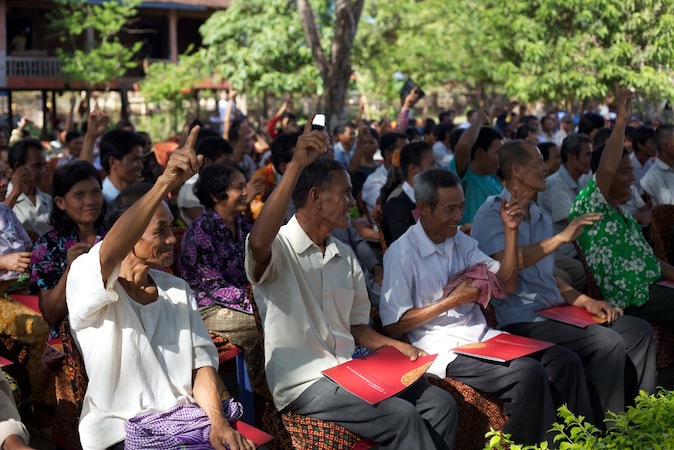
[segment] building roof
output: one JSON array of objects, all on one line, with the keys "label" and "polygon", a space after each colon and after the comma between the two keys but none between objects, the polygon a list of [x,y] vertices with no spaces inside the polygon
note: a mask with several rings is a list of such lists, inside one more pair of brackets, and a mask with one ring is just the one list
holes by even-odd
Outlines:
[{"label": "building roof", "polygon": [[168,8],[173,7],[190,9],[195,8],[225,9],[229,6],[230,0],[142,0],[141,6],[154,7],[161,7]]}]

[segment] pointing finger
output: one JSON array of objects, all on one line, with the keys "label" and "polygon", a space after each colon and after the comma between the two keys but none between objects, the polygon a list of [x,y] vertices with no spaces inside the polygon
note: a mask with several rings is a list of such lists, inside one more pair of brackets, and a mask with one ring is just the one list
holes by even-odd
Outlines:
[{"label": "pointing finger", "polygon": [[312,113],[310,117],[308,119],[305,125],[304,129],[303,134],[309,134],[312,130],[312,124],[314,119],[316,115],[315,113]]}]

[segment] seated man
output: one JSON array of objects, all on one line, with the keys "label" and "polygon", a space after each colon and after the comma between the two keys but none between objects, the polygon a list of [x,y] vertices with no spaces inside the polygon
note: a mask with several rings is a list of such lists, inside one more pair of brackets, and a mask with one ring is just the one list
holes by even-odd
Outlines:
[{"label": "seated man", "polygon": [[184,148],[176,150],[169,159],[166,169],[154,185],[136,185],[122,192],[108,212],[109,232],[103,240],[73,262],[67,279],[66,298],[73,337],[82,355],[89,381],[78,426],[83,449],[123,449],[126,437],[125,422],[141,413],[162,412],[181,405],[198,404],[209,419],[211,425],[208,443],[217,450],[254,448],[251,443],[228,425],[221,403],[222,382],[217,375],[218,355],[200,316],[190,288],[185,281],[150,267],[167,267],[172,264],[175,239],[171,232],[172,215],[164,199],[166,195],[196,173],[203,160],[194,153],[193,147],[199,127],[194,127]]},{"label": "seated man", "polygon": [[[625,313],[674,329],[674,312],[671,289],[657,284],[660,279],[674,280],[674,267],[657,259],[652,249],[644,238],[638,222],[619,206],[631,198],[635,178],[631,160],[623,145],[626,124],[630,117],[632,93],[623,92],[618,104],[618,114],[615,127],[605,148],[595,151],[592,156],[592,169],[595,174],[586,188],[581,191],[572,208],[570,217],[574,218],[591,211],[601,213],[602,218],[586,229],[577,240],[604,298],[615,307],[624,308]],[[666,132],[660,128],[656,132],[656,140]],[[649,173],[657,167],[657,162]]]},{"label": "seated man", "polygon": [[104,134],[100,143],[100,158],[102,167],[109,175],[103,180],[102,190],[105,201],[108,205],[128,186],[142,181],[144,139],[135,132],[117,129]]},{"label": "seated man", "polygon": [[[457,408],[451,395],[420,380],[398,395],[372,406],[325,378],[320,372],[351,359],[356,343],[373,350],[386,346],[393,346],[412,359],[427,353],[411,345],[385,337],[368,328],[370,306],[360,266],[349,247],[330,236],[332,229],[347,227],[349,220],[349,212],[354,204],[348,172],[340,162],[316,156],[325,153],[328,140],[323,132],[311,129],[309,120],[279,183],[264,206],[248,238],[246,253],[246,272],[251,282],[265,331],[266,375],[276,408],[334,422],[355,433],[380,443],[382,449],[418,448],[423,449],[451,449],[456,434]],[[286,226],[281,227],[292,196],[297,212]]]},{"label": "seated man", "polygon": [[8,162],[13,171],[12,182],[9,187],[4,203],[12,209],[23,227],[34,240],[51,229],[49,218],[52,210],[52,199],[50,195],[39,190],[39,186],[47,174],[47,170],[44,150],[40,141],[31,139],[19,141],[11,146],[9,150]]},{"label": "seated man", "polygon": [[644,174],[641,180],[640,185],[643,190],[651,196],[654,205],[667,204],[674,205],[674,172],[672,168],[674,165],[674,125],[661,125],[655,132],[655,141],[657,148],[657,158],[648,172]]},{"label": "seated man", "polygon": [[[553,235],[551,216],[539,208],[533,200],[545,187],[545,175],[547,168],[536,146],[526,141],[512,141],[501,147],[500,164],[507,187],[497,196],[492,197],[478,210],[472,230],[481,250],[498,260],[505,260],[506,237],[501,230],[503,226],[500,210],[501,203],[515,197],[527,211],[518,231],[519,256],[520,268],[516,290],[505,299],[493,301],[499,327],[509,332],[555,343],[576,353],[585,363],[588,382],[597,392],[601,405],[595,405],[596,423],[599,427],[605,411],[622,412],[638,393],[637,387],[653,393],[656,385],[653,340],[650,326],[644,321],[631,317],[622,317],[622,310],[612,307],[606,302],[593,299],[578,292],[554,274],[554,250],[564,243],[573,242],[582,232],[584,227],[601,218],[601,214],[589,213],[575,219],[560,234]],[[583,308],[593,314],[607,319],[613,328],[596,325],[583,328],[540,318],[536,314],[536,310],[567,304]]]},{"label": "seated man", "polygon": [[477,249],[477,242],[458,230],[464,206],[463,190],[456,175],[444,169],[432,169],[417,176],[414,191],[421,218],[384,253],[385,273],[379,312],[383,324],[391,334],[406,333],[412,344],[438,356],[429,371],[439,377],[449,377],[498,396],[505,401],[505,411],[510,418],[503,429],[518,442],[533,444],[543,440],[555,419],[555,407],[567,402],[570,409],[591,419],[592,415],[580,359],[570,351],[556,347],[503,365],[453,353],[449,350],[459,345],[483,341],[499,333],[490,329],[476,301],[480,291],[471,286],[472,279],[466,279],[446,297],[442,290],[454,274],[478,264],[484,264],[503,281],[507,290],[514,291],[517,278],[517,229],[523,213],[517,202],[502,205],[500,214],[508,218],[505,225],[506,249],[502,265]]},{"label": "seated man", "polygon": [[[546,178],[546,188],[538,194],[538,201],[540,208],[550,214],[554,232],[559,233],[563,231],[569,223],[569,211],[577,195],[586,185],[590,168],[590,162],[592,151],[591,139],[584,134],[572,133],[565,138],[560,149],[560,155],[562,164],[558,171]],[[577,258],[576,250],[570,242],[555,250],[555,267],[566,274],[564,280],[578,290],[585,289],[586,279],[582,264]]]}]

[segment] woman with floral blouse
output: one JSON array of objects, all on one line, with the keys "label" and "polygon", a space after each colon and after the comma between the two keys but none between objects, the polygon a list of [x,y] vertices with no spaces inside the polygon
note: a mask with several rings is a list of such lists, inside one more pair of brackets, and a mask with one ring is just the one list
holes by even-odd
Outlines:
[{"label": "woman with floral blouse", "polygon": [[259,386],[263,378],[264,362],[263,351],[258,338],[251,302],[246,289],[248,282],[244,268],[244,249],[246,237],[251,228],[251,223],[244,214],[248,208],[246,182],[244,175],[236,165],[227,163],[212,165],[202,170],[193,191],[206,210],[189,226],[182,239],[178,267],[180,274],[192,288],[202,317],[209,331],[223,336],[244,349],[246,362],[253,387]]},{"label": "woman with floral blouse", "polygon": [[104,234],[103,219],[103,201],[100,176],[92,164],[84,161],[74,161],[57,168],[53,180],[53,208],[50,222],[54,228],[41,236],[34,246],[31,259],[30,293],[38,295],[40,307],[44,318],[52,327],[51,337],[57,337],[60,323],[67,314],[65,289],[67,276],[72,261],[80,255],[87,252],[94,244],[101,240]]}]

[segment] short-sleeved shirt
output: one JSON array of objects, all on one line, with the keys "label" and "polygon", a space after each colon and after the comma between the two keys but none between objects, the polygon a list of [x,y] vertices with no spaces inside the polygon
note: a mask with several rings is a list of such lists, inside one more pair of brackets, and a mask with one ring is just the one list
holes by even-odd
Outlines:
[{"label": "short-sleeved shirt", "polygon": [[[496,195],[502,190],[502,184],[499,178],[495,174],[484,175],[473,172],[468,164],[461,179],[465,197],[465,205],[463,218],[460,223],[464,224],[473,222],[474,215],[480,207],[489,196]],[[456,160],[453,158],[449,165],[448,169],[458,175],[456,164]]]},{"label": "short-sleeved shirt", "polygon": [[363,185],[361,197],[370,215],[375,207],[381,191],[381,188],[385,185],[388,173],[388,170],[382,163],[374,172],[368,176]]},{"label": "short-sleeved shirt", "polygon": [[[0,203],[0,255],[4,256],[13,253],[30,251],[31,245],[31,240],[11,208],[5,205]],[[3,271],[0,271],[0,281],[8,280],[18,278],[21,273],[12,271]]]},{"label": "short-sleeved shirt", "polygon": [[165,411],[180,404],[193,403],[193,371],[206,366],[218,368],[218,354],[200,315],[190,289],[184,280],[157,270],[150,270],[149,275],[157,286],[158,300],[146,305],[135,304],[118,281],[121,264],[116,266],[104,285],[100,262],[100,242],[72,263],[66,286],[66,298],[73,337],[81,352],[89,381],[83,404],[79,427],[81,442],[84,449],[105,449],[125,438],[125,421],[141,413]]},{"label": "short-sleeved shirt", "polygon": [[111,181],[107,176],[102,183],[102,193],[104,197],[106,204],[112,203],[119,195],[120,191]]},{"label": "short-sleeved shirt", "polygon": [[244,267],[244,258],[245,239],[251,228],[250,221],[243,215],[238,215],[235,220],[237,229],[236,240],[226,223],[213,209],[206,209],[189,227],[182,238],[180,256],[178,262],[179,273],[192,288],[199,307],[214,306],[223,306],[238,311],[252,314],[252,307],[246,293],[247,279]]},{"label": "short-sleeved shirt", "polygon": [[643,177],[640,182],[642,188],[651,196],[654,205],[667,204],[674,204],[674,169],[666,164],[658,157],[655,162],[648,172]]},{"label": "short-sleeved shirt", "polygon": [[[385,269],[380,302],[380,317],[384,326],[397,323],[408,310],[427,306],[436,302],[443,298],[443,289],[452,276],[462,270],[480,263],[487,264],[491,272],[498,272],[500,264],[486,255],[479,249],[475,240],[460,231],[453,237],[447,239],[441,244],[433,243],[424,230],[421,222],[418,222],[390,246],[384,255],[384,265]],[[418,328],[408,332],[407,336],[412,344],[432,354],[437,353],[438,357],[429,369],[430,373],[445,378],[447,366],[457,357],[450,349],[460,345],[483,340],[490,330],[479,305],[475,303],[466,303],[437,316]]]},{"label": "short-sleeved shirt", "polygon": [[598,212],[603,214],[602,218],[591,226],[586,226],[584,231],[577,241],[600,289],[606,301],[617,307],[640,306],[649,299],[649,285],[658,280],[661,274],[661,267],[650,245],[646,242],[636,219],[620,207],[616,208],[608,204],[597,184],[595,175],[587,187],[581,191],[571,210],[570,219],[589,212]]},{"label": "short-sleeved shirt", "polygon": [[[50,221],[50,217],[52,209],[52,199],[50,195],[37,189],[35,193],[36,199],[35,205],[26,194],[22,193],[18,198],[13,208],[13,211],[21,224],[25,231],[40,236],[52,228]],[[8,195],[12,188],[11,182],[8,188]]]},{"label": "short-sleeved shirt", "polygon": [[355,342],[350,330],[351,326],[369,324],[370,304],[361,267],[350,247],[330,236],[325,240],[325,253],[309,238],[294,215],[289,222],[280,229],[272,244],[270,263],[259,279],[255,278],[255,262],[247,240],[246,248],[246,273],[253,286],[255,300],[264,326],[265,362],[265,371],[275,406],[280,410],[287,406],[312,384],[324,376],[320,372],[349,360],[355,349]]},{"label": "short-sleeved shirt", "polygon": [[186,181],[180,189],[177,200],[177,204],[181,218],[188,227],[194,221],[184,213],[183,208],[189,208],[204,207],[196,196],[193,191],[194,186],[200,175],[197,173]]},{"label": "short-sleeved shirt", "polygon": [[[491,303],[495,309],[498,326],[501,328],[514,323],[528,323],[545,320],[537,316],[536,311],[544,308],[561,305],[565,303],[557,286],[554,272],[555,268],[555,256],[551,253],[532,266],[519,269],[516,289],[503,300],[493,299]],[[470,236],[477,240],[480,249],[488,255],[494,255],[505,249],[505,238],[504,227],[500,212],[502,197],[509,201],[512,195],[506,188],[498,196],[490,197],[476,214]],[[522,247],[540,242],[553,235],[551,215],[539,208],[534,201],[529,206],[529,218],[524,217],[518,229],[518,246]]]},{"label": "short-sleeved shirt", "polygon": [[643,194],[644,191],[640,184],[640,181],[646,173],[650,170],[653,165],[653,160],[649,159],[642,165],[636,156],[636,155],[633,151],[629,156],[634,168],[634,172],[636,180],[636,184],[635,185],[637,189],[639,194]]}]

